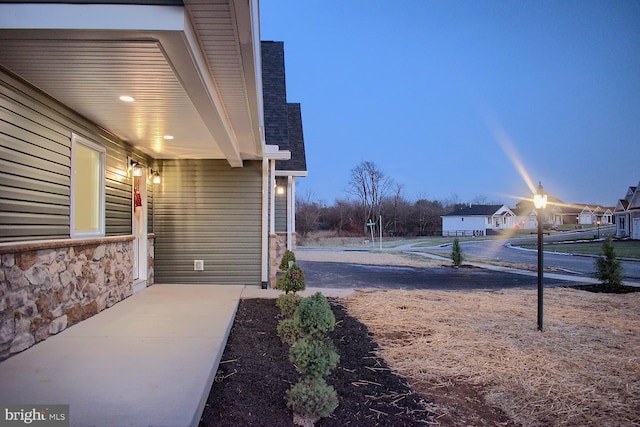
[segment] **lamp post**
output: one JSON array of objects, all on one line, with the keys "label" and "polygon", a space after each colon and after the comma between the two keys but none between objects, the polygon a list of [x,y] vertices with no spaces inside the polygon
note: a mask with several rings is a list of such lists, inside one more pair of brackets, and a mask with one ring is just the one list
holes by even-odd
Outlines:
[{"label": "lamp post", "polygon": [[601,221],[599,220],[597,220],[597,238],[599,241],[600,237],[600,225]]},{"label": "lamp post", "polygon": [[534,196],[534,204],[536,209],[537,225],[537,251],[538,255],[537,276],[538,302],[538,330],[543,331],[543,265],[542,234],[543,230],[542,225],[542,211],[546,208],[547,200],[547,196],[544,191],[540,181],[536,193]]}]

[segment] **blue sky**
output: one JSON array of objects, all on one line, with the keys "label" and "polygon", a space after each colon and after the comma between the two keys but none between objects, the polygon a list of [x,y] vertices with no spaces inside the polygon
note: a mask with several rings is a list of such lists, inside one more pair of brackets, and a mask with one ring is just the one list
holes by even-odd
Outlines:
[{"label": "blue sky", "polygon": [[406,198],[451,199],[468,202],[479,197],[512,205],[517,201],[510,196],[528,196],[530,191],[523,174],[534,184],[541,180],[546,192],[567,202],[612,205],[640,180],[640,1],[461,1],[379,1],[261,0],[261,39],[284,41],[288,102],[301,102],[309,177],[297,180],[299,197],[309,192],[313,199],[331,204],[337,198],[345,199],[351,169],[363,160],[374,161],[385,174],[401,185]]}]

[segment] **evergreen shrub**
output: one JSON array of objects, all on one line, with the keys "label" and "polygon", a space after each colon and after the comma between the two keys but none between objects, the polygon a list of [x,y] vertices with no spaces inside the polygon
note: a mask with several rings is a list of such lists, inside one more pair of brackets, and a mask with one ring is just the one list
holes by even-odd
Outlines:
[{"label": "evergreen shrub", "polygon": [[325,379],[319,378],[312,378],[308,377],[303,379],[297,383],[286,393],[287,405],[296,414],[300,417],[305,418],[310,422],[306,424],[298,423],[300,425],[311,425],[320,418],[329,416],[338,406],[338,397],[334,388],[326,383]]},{"label": "evergreen shrub", "polygon": [[334,349],[332,343],[326,339],[319,339],[307,336],[300,339],[290,348],[290,360],[295,366],[298,372],[310,377],[319,378],[327,375],[336,367],[339,360],[339,356]]},{"label": "evergreen shrub", "polygon": [[278,323],[276,332],[278,337],[280,338],[282,342],[290,346],[294,344],[301,338],[301,334],[295,322],[292,318],[288,318],[282,320]]},{"label": "evergreen shrub", "polygon": [[335,326],[335,317],[326,297],[317,291],[314,295],[304,298],[295,312],[294,318],[298,327],[303,334],[320,338],[325,337],[328,332],[334,330]]},{"label": "evergreen shrub", "polygon": [[290,250],[286,250],[283,256],[279,265],[279,269],[282,271],[285,271],[290,268],[290,264],[288,263],[294,263],[296,262],[295,253]]},{"label": "evergreen shrub", "polygon": [[596,272],[595,274],[597,279],[601,281],[602,285],[608,288],[619,288],[623,286],[622,278],[623,274],[621,262],[617,258],[615,247],[611,238],[607,238],[603,244],[603,256],[598,258],[595,260]]},{"label": "evergreen shrub", "polygon": [[294,264],[289,268],[288,268],[284,274],[277,279],[276,288],[279,290],[284,291],[287,295],[290,291],[294,294],[299,291],[305,290],[306,286],[305,279],[303,269]]},{"label": "evergreen shrub", "polygon": [[302,297],[297,295],[289,294],[283,294],[278,297],[276,301],[276,305],[280,310],[282,314],[287,317],[293,317],[296,310],[302,301]]},{"label": "evergreen shrub", "polygon": [[451,257],[454,266],[459,267],[462,263],[464,258],[462,252],[458,238],[454,238],[452,249]]}]

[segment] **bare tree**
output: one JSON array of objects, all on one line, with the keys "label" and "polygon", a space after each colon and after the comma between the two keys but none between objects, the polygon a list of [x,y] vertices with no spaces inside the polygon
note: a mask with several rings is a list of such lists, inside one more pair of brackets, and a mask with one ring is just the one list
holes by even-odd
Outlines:
[{"label": "bare tree", "polygon": [[350,235],[361,232],[361,222],[355,218],[360,216],[358,203],[350,200],[341,200],[339,199],[334,202],[334,205],[323,209],[323,216],[322,220],[323,226],[327,229],[333,230],[339,235]]},{"label": "bare tree", "polygon": [[381,203],[389,194],[393,183],[392,179],[388,177],[371,161],[363,161],[351,170],[351,175],[347,192],[356,197],[361,204],[362,220],[365,233],[366,233],[366,222],[370,219],[374,221],[378,218],[381,213]]},{"label": "bare tree", "polygon": [[307,190],[304,198],[296,198],[296,232],[305,237],[309,232],[316,231],[319,227],[319,222],[321,209],[318,203],[312,200],[314,196],[310,190]]}]

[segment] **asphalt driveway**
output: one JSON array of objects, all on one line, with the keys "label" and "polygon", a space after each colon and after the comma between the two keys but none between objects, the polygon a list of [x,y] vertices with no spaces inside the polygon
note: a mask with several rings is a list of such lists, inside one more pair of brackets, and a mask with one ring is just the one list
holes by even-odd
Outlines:
[{"label": "asphalt driveway", "polygon": [[[472,267],[464,267],[456,269],[451,267],[425,268],[390,266],[366,265],[342,263],[305,261],[297,261],[304,270],[307,286],[311,287],[332,288],[351,288],[400,289],[413,290],[420,289],[443,290],[494,290],[518,288],[526,288],[535,289],[537,285],[537,277]],[[566,281],[545,278],[544,287],[552,287],[572,284]]]}]

